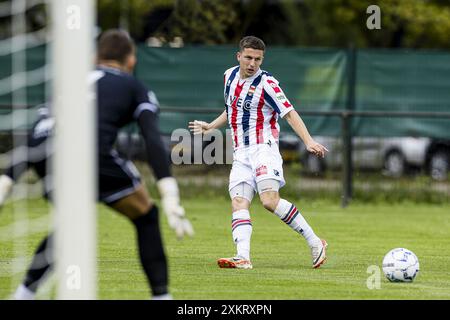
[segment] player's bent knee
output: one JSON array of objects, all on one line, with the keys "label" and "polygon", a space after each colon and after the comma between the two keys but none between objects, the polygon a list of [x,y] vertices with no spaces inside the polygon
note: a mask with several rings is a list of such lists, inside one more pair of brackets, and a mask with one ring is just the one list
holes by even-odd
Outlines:
[{"label": "player's bent knee", "polygon": [[278,192],[274,191],[269,191],[271,192],[265,192],[261,194],[260,193],[260,198],[261,202],[265,209],[270,210],[268,211],[274,212],[277,206],[280,199]]},{"label": "player's bent knee", "polygon": [[232,210],[233,212],[244,209],[248,209],[250,205],[250,201],[242,197],[234,197],[232,200]]},{"label": "player's bent knee", "polygon": [[112,208],[131,219],[134,220],[148,213],[151,208],[152,208],[153,204],[148,195],[148,194],[141,184],[134,192],[111,204],[110,205]]},{"label": "player's bent knee", "polygon": [[158,225],[159,221],[159,211],[158,207],[154,205],[146,213],[131,220],[136,226],[143,225]]},{"label": "player's bent knee", "polygon": [[265,209],[270,210],[268,211],[274,212],[277,206],[280,199],[278,191],[280,187],[280,181],[273,179],[268,179],[257,182],[257,186],[260,197],[261,202]]}]

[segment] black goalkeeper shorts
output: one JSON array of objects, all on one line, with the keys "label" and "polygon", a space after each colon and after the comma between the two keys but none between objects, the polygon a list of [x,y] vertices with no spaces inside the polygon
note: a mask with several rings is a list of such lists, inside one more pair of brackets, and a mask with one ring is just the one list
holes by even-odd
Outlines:
[{"label": "black goalkeeper shorts", "polygon": [[107,204],[110,204],[121,199],[126,196],[134,192],[141,183],[139,172],[131,161],[121,158],[116,151],[112,151],[109,155],[99,155],[99,195],[98,193],[99,200]]},{"label": "black goalkeeper shorts", "polygon": [[[98,154],[98,200],[107,204],[111,204],[134,192],[141,183],[140,175],[133,163],[119,156],[116,151],[112,151],[109,155]],[[52,202],[53,199],[52,190],[50,180],[44,178],[44,197]],[[46,177],[46,161],[44,160],[38,164],[33,164],[41,177]],[[43,172],[42,173],[37,169],[41,168]]]}]

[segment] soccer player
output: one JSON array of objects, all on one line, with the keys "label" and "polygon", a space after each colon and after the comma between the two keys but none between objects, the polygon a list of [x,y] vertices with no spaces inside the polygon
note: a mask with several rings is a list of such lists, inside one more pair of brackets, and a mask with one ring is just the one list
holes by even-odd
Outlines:
[{"label": "soccer player", "polygon": [[[174,229],[179,239],[186,235],[192,236],[194,231],[180,203],[178,184],[172,176],[167,152],[162,142],[158,124],[159,105],[155,95],[131,75],[136,63],[135,47],[133,41],[126,32],[118,30],[110,30],[103,33],[98,41],[97,68],[94,72],[97,79],[97,123],[99,200],[130,219],[136,230],[140,261],[147,278],[154,299],[172,299],[168,289],[168,268],[159,227],[158,208],[150,198],[146,189],[140,180],[139,173],[132,163],[120,157],[113,147],[119,129],[133,122],[137,122],[145,141],[148,161],[156,177],[158,189],[161,195],[163,208],[167,216],[170,227]],[[23,282],[16,291],[15,299],[33,299],[39,284],[52,265],[51,256],[51,235],[43,240],[36,252]]]},{"label": "soccer player", "polygon": [[281,89],[278,81],[269,73],[260,69],[265,54],[265,43],[255,36],[246,36],[240,42],[237,57],[239,65],[226,70],[224,74],[224,87],[225,111],[210,123],[196,120],[189,123],[189,128],[197,135],[220,127],[228,123],[231,130],[234,150],[232,168],[230,174],[229,188],[232,210],[232,237],[237,249],[235,257],[218,259],[218,265],[222,268],[234,268],[251,269],[250,252],[250,242],[252,231],[252,225],[249,208],[256,190],[264,207],[277,216],[291,228],[305,238],[311,250],[313,268],[319,268],[326,260],[326,241],[318,237],[294,204],[280,197],[279,190],[285,183],[283,175],[282,160],[278,145],[279,130],[278,117],[284,118],[305,144],[308,151],[322,158],[328,150],[311,137],[304,123]]}]

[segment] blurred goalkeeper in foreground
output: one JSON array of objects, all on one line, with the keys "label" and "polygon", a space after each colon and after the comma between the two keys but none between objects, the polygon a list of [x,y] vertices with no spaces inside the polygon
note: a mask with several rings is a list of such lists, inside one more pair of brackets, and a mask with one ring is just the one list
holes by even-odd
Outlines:
[{"label": "blurred goalkeeper in foreground", "polygon": [[[140,82],[130,75],[136,63],[135,46],[127,33],[119,30],[108,30],[101,36],[98,43],[97,68],[92,76],[97,79],[98,133],[98,166],[99,200],[129,218],[136,228],[140,260],[152,291],[153,299],[171,299],[168,289],[168,269],[160,232],[158,216],[158,208],[151,200],[146,189],[141,182],[138,171],[131,162],[120,157],[113,147],[119,129],[128,124],[137,121],[146,144],[147,158],[156,176],[158,189],[161,195],[163,208],[168,218],[169,225],[181,239],[184,235],[193,236],[194,230],[184,214],[184,209],[180,206],[178,184],[171,174],[170,165],[167,153],[162,142],[158,124],[158,102],[153,92],[147,90]],[[33,299],[41,280],[52,265],[48,249],[52,248],[50,235],[39,246],[24,280],[15,293],[15,299]],[[3,193],[9,189],[12,182],[5,175],[1,177],[6,183]]]}]

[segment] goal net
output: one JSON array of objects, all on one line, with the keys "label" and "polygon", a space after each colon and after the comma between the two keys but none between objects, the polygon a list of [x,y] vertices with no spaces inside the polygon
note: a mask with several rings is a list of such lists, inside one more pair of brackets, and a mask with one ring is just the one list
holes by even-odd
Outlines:
[{"label": "goal net", "polygon": [[[22,280],[40,241],[49,233],[54,234],[52,256],[54,274],[38,290],[37,299],[96,299],[96,229],[95,200],[96,196],[95,165],[95,111],[92,86],[88,80],[89,72],[93,69],[94,57],[94,22],[95,0],[10,0],[0,2],[0,175],[11,177],[13,188],[1,198],[0,221],[0,299],[9,299]],[[50,195],[50,202],[44,199],[43,194]],[[35,126],[37,120],[45,120]]]}]

